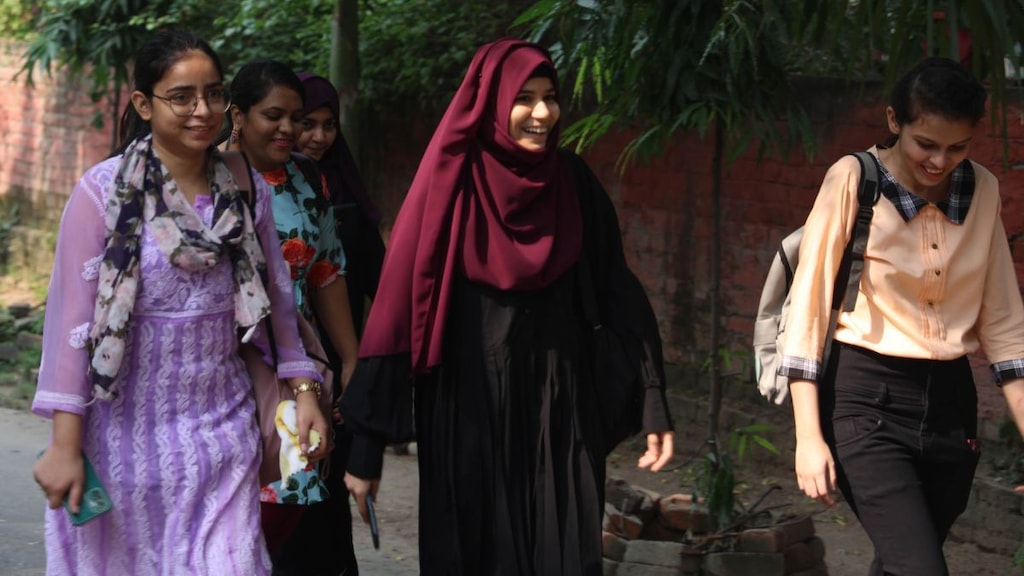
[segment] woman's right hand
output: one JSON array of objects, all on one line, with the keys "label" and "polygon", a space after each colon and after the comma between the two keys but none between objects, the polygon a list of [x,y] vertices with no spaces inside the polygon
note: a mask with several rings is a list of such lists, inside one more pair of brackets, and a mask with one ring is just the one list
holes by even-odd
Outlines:
[{"label": "woman's right hand", "polygon": [[68,496],[69,506],[72,513],[78,514],[84,487],[84,463],[80,449],[55,445],[50,445],[33,466],[33,477],[42,490],[48,502],[50,509],[56,509],[62,506],[65,496]]},{"label": "woman's right hand", "polygon": [[795,469],[799,488],[808,496],[828,506],[833,506],[835,502],[831,494],[836,490],[836,479],[835,466],[832,454],[827,444],[820,435],[814,438],[796,439]]},{"label": "woman's right hand", "polygon": [[379,488],[380,478],[368,480],[363,479],[346,472],[344,479],[345,484],[348,491],[356,500],[361,518],[363,519],[364,523],[369,523],[369,517],[367,503],[367,494],[371,495],[376,501],[377,492]]}]

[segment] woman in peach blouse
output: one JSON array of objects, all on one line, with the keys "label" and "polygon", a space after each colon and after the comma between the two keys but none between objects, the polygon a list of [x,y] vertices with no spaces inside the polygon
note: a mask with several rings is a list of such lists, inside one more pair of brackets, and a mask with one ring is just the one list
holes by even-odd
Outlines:
[{"label": "woman in peach blouse", "polygon": [[996,385],[1000,385],[1019,429],[1024,429],[1024,310],[1002,219],[997,180],[987,169],[967,159],[977,127],[985,113],[986,90],[964,67],[948,58],[926,58],[896,84],[885,116],[892,135],[886,144],[872,149],[880,164],[880,198],[874,207],[861,281],[853,310],[839,315],[827,366],[822,361],[834,280],[856,215],[860,164],[848,155],[829,169],[807,221],[791,298],[804,304],[791,312],[780,374],[789,377],[796,427],[796,472],[800,488],[810,497],[832,505],[837,486],[875,544],[875,555],[868,574],[947,575],[942,548],[949,529],[967,505],[979,453],[977,437],[977,394],[968,355],[981,348],[988,358]]}]

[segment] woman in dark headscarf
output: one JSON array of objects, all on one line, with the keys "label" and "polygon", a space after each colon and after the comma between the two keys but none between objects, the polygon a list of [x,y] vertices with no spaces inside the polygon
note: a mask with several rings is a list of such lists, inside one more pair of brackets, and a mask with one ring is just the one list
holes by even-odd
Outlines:
[{"label": "woman in dark headscarf", "polygon": [[376,293],[384,252],[384,245],[379,232],[381,214],[369,197],[353,156],[340,128],[340,106],[338,92],[328,80],[320,76],[305,72],[299,74],[306,91],[304,131],[296,141],[296,150],[316,160],[326,180],[337,222],[336,227],[345,250],[347,259],[347,279],[350,306],[357,333],[361,335],[363,323],[366,299],[372,300]]},{"label": "woman in dark headscarf", "polygon": [[430,143],[392,231],[379,290],[364,333],[358,366],[342,401],[342,412],[355,434],[345,480],[365,517],[367,493],[376,492],[385,442],[410,436],[413,387],[420,473],[420,558],[422,575],[600,575],[605,458],[616,440],[605,435],[601,389],[595,362],[595,304],[604,329],[614,330],[624,348],[637,351],[632,371],[646,375],[638,396],[648,448],[638,464],[658,471],[672,456],[673,435],[664,397],[664,376],[657,324],[642,286],[625,265],[615,209],[598,181],[578,156],[559,150],[557,75],[546,50],[524,41],[505,39],[481,47]]}]

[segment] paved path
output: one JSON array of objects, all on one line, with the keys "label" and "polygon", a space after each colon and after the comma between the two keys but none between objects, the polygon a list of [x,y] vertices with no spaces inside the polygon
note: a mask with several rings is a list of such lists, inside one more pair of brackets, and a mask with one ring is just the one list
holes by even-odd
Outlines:
[{"label": "paved path", "polygon": [[[31,476],[31,468],[37,454],[46,445],[50,430],[49,422],[25,412],[0,408],[0,523],[0,576],[42,576],[45,572],[45,556],[42,520],[45,503]],[[381,521],[381,550],[373,551],[368,529],[356,519],[354,541],[360,566],[360,574],[366,576],[412,576],[418,574],[418,558],[416,550],[415,507],[417,475],[414,456],[396,456],[388,452],[385,463],[387,471],[379,495],[378,514]]]}]

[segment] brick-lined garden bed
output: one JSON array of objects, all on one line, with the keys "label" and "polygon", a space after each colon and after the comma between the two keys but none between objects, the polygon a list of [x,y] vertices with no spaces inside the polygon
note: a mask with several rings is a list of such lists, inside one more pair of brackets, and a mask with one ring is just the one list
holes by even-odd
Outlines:
[{"label": "brick-lined garden bed", "polygon": [[[733,534],[708,535],[711,521],[707,508],[687,494],[662,495],[630,485],[621,479],[609,478],[606,487],[606,502],[603,540],[604,576],[827,576],[824,542],[816,536],[813,521],[808,516],[779,521],[767,526],[747,529]],[[713,540],[715,546],[700,546]]]}]

